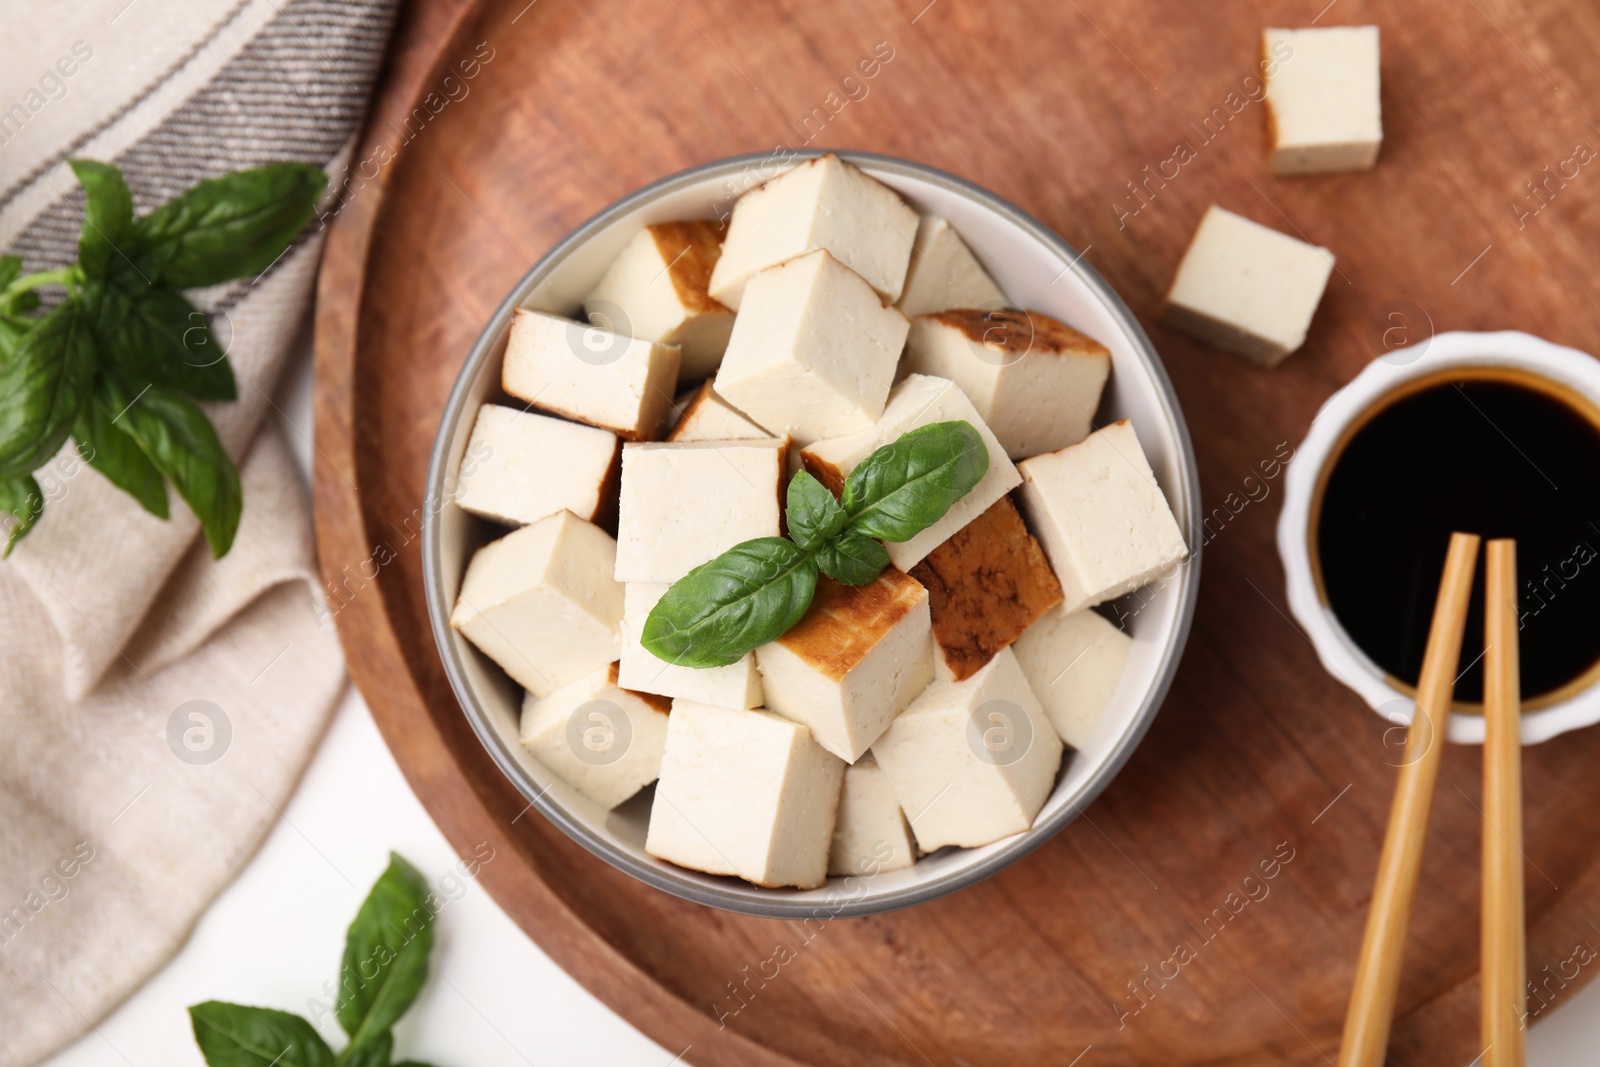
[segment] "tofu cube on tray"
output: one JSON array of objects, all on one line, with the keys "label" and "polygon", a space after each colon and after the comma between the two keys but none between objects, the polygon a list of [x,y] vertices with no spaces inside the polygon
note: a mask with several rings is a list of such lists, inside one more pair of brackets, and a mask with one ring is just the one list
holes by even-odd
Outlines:
[{"label": "tofu cube on tray", "polygon": [[829,875],[872,877],[878,873],[907,868],[916,861],[916,849],[907,820],[887,776],[868,751],[845,770],[839,808],[833,834],[829,860]]},{"label": "tofu cube on tray", "polygon": [[908,318],[958,308],[997,310],[1008,306],[1008,300],[949,222],[939,216],[922,216],[918,224],[905,285],[897,305]]},{"label": "tofu cube on tray", "polygon": [[1270,168],[1274,175],[1288,176],[1370,169],[1376,162],[1382,142],[1379,29],[1372,26],[1264,30],[1262,40]]},{"label": "tofu cube on tray", "polygon": [[[612,433],[597,428],[495,404],[481,405],[458,474],[454,503],[473,514],[508,525],[526,525],[565,509],[586,521],[598,522],[613,502],[620,461],[620,440]],[[561,477],[540,477],[530,473],[548,467],[561,471]]]},{"label": "tofu cube on tray", "polygon": [[767,439],[773,436],[716,394],[712,382],[707,381],[685,397],[679,397],[683,402],[666,440],[670,442],[691,441],[713,441]]},{"label": "tofu cube on tray", "polygon": [[630,691],[619,686],[617,664],[610,664],[542,698],[526,695],[520,723],[520,742],[531,754],[574,789],[606,810],[614,809],[658,777],[666,739],[670,701],[660,697]]},{"label": "tofu cube on tray", "polygon": [[1081,749],[1095,729],[1114,692],[1132,646],[1132,638],[1093,610],[1065,612],[1058,608],[1045,614],[1022,634],[1013,646],[1018,662],[1059,737],[1074,749]]},{"label": "tofu cube on tray", "polygon": [[764,702],[762,685],[753,651],[735,663],[715,668],[694,668],[671,664],[658,658],[639,643],[642,630],[649,613],[671,586],[666,583],[629,582],[625,585],[622,627],[622,649],[619,664],[619,683],[627,689],[735,709],[760,707]]}]

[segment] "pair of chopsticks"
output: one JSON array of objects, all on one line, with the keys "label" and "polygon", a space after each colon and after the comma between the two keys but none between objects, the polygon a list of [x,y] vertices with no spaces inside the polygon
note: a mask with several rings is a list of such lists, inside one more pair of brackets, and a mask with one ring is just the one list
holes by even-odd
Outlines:
[{"label": "pair of chopsticks", "polygon": [[[1477,535],[1456,533],[1451,538],[1417,689],[1416,711],[1408,733],[1340,1048],[1339,1067],[1378,1067],[1384,1062],[1396,998],[1407,931],[1416,891],[1427,824],[1441,758],[1480,541]],[[1482,1067],[1524,1067],[1525,950],[1519,717],[1520,713],[1515,541],[1494,539],[1487,545],[1484,710],[1486,725],[1484,761],[1481,1023]]]}]

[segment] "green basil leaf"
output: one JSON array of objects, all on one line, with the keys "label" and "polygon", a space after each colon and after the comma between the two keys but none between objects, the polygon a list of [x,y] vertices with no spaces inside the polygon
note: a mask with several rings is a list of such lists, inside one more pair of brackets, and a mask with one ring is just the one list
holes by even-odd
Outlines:
[{"label": "green basil leaf", "polygon": [[13,316],[0,316],[0,366],[8,361],[33,327],[33,321]]},{"label": "green basil leaf", "polygon": [[121,413],[120,409],[113,409],[106,398],[107,392],[103,386],[89,398],[80,411],[73,432],[81,458],[115,485],[131,495],[150,513],[163,520],[169,519],[167,492],[162,476],[131,435],[122,431],[115,423]]},{"label": "green basil leaf", "polygon": [[318,167],[297,163],[281,163],[236,172],[203,181],[136,222],[134,230],[135,265],[150,283],[178,288],[201,287],[259,274],[271,266],[310,220],[327,177]]},{"label": "green basil leaf", "polygon": [[124,381],[139,389],[146,384],[160,385],[203,401],[236,400],[237,386],[228,357],[211,333],[206,316],[181,294],[169,289],[149,288],[131,293],[118,285],[91,281],[84,289],[85,305],[90,309],[100,347]]},{"label": "green basil leaf", "polygon": [[0,291],[2,291],[12,283],[21,273],[23,262],[19,256],[12,255],[0,256]]},{"label": "green basil leaf", "polygon": [[988,468],[988,451],[978,431],[963,420],[930,424],[909,432],[872,453],[848,475],[841,502],[849,518],[849,528],[866,536],[893,542],[906,541],[934,523],[981,480]]},{"label": "green basil leaf", "polygon": [[119,169],[111,165],[88,160],[71,160],[70,165],[86,193],[85,213],[79,244],[79,263],[86,277],[97,278],[105,276],[114,258],[124,257],[130,249],[133,230],[133,203],[131,194]]},{"label": "green basil leaf", "polygon": [[[214,558],[220,558],[231,548],[242,514],[242,492],[238,472],[203,412],[193,403],[160,387],[150,386],[123,405],[123,411],[116,426],[131,435],[157,470],[169,481],[199,519]],[[120,388],[110,388],[106,400],[115,406],[125,394]]]},{"label": "green basil leaf", "polygon": [[666,662],[700,669],[736,663],[745,653],[782,635],[801,619],[812,600],[818,572],[814,554],[779,536],[745,541],[690,572],[672,586],[651,611],[640,634],[643,647]]},{"label": "green basil leaf", "polygon": [[70,298],[49,313],[23,337],[0,371],[0,481],[26,476],[54,455],[69,436],[78,412],[89,391],[95,368],[96,354],[79,302]]},{"label": "green basil leaf", "polygon": [[388,1032],[417,996],[426,978],[433,937],[434,913],[428,902],[429,890],[422,876],[399,855],[391,853],[391,864],[374,885],[349,928],[341,970],[336,1016],[356,1047]]},{"label": "green basil leaf", "polygon": [[393,1049],[394,1040],[391,1032],[385,1031],[359,1044],[353,1043],[345,1048],[337,1057],[337,1063],[342,1067],[389,1067]]},{"label": "green basil leaf", "polygon": [[17,542],[31,531],[44,510],[44,498],[38,483],[32,476],[27,476],[0,482],[0,513],[8,514],[15,520],[15,524],[2,524],[10,527],[1,556],[8,557]]},{"label": "green basil leaf", "polygon": [[332,1067],[335,1061],[331,1050],[306,1019],[287,1012],[209,1000],[189,1008],[195,1038],[209,1067]]},{"label": "green basil leaf", "polygon": [[864,585],[876,579],[890,563],[888,553],[880,542],[849,529],[822,547],[817,556],[817,562],[822,572],[835,581],[852,586]]},{"label": "green basil leaf", "polygon": [[830,491],[807,471],[797,471],[790,482],[787,491],[786,520],[789,537],[802,549],[809,550],[820,546],[844,527],[846,514]]}]

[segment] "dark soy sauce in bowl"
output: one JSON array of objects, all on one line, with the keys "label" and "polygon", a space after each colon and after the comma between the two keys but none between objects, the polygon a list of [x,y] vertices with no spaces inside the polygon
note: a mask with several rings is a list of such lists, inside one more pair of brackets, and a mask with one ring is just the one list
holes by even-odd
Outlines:
[{"label": "dark soy sauce in bowl", "polygon": [[[1381,669],[1409,687],[1418,679],[1449,536],[1455,530],[1517,539],[1521,685],[1523,699],[1544,704],[1591,680],[1600,659],[1600,429],[1595,412],[1558,394],[1556,387],[1516,371],[1490,371],[1484,376],[1451,374],[1382,400],[1336,452],[1313,519],[1313,555],[1327,602],[1347,634]],[[1482,702],[1483,567],[1480,559],[1461,656],[1462,672],[1454,690],[1457,703]]]}]

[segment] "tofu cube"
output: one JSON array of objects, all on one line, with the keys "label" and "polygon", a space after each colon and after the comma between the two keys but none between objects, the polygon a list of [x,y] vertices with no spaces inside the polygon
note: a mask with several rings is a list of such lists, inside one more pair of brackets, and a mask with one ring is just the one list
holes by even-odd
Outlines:
[{"label": "tofu cube", "polygon": [[773,435],[752,421],[715,393],[712,382],[707,381],[694,391],[683,405],[666,440],[670,442],[770,439]]},{"label": "tofu cube", "polygon": [[670,701],[619,687],[617,664],[611,664],[544,697],[526,696],[521,717],[520,742],[531,754],[574,789],[606,810],[614,809],[658,777],[666,740]]},{"label": "tofu cube", "polygon": [[1092,609],[1066,613],[1059,608],[1044,615],[1019,637],[1013,647],[1024,673],[1057,734],[1068,745],[1081,750],[1098,723],[1115,690],[1133,642],[1129,636]]},{"label": "tofu cube", "polygon": [[922,216],[919,221],[904,289],[897,305],[908,318],[958,308],[997,310],[1008,306],[1008,300],[949,222],[939,216]]},{"label": "tofu cube", "polygon": [[961,682],[936,681],[895,720],[872,750],[908,816],[919,848],[926,853],[945,846],[977,847],[1028,830],[1052,791],[1064,749],[1030,688],[1011,649],[1007,648],[971,677]]},{"label": "tofu cube", "polygon": [[963,391],[949,380],[925,375],[911,375],[894,387],[883,413],[871,428],[854,434],[823,440],[807,446],[800,455],[805,468],[838,496],[850,472],[873,452],[911,430],[937,422],[964,420],[976,427],[988,451],[989,467],[984,477],[937,522],[906,542],[884,544],[893,565],[907,572],[937,547],[1020,484],[1021,477],[995,436]]},{"label": "tofu cube", "polygon": [[644,624],[650,612],[669,588],[670,584],[629,582],[625,585],[622,627],[622,647],[619,665],[619,684],[631,690],[735,709],[754,708],[763,705],[763,690],[753,651],[737,662],[723,667],[699,669],[667,663],[643,648],[639,642]]},{"label": "tofu cube", "polygon": [[452,626],[536,697],[544,697],[614,661],[619,655],[623,589],[612,577],[617,543],[604,531],[564,510],[519,529],[478,549],[468,565],[451,618]]},{"label": "tofu cube", "polygon": [[1111,367],[1109,351],[1102,344],[1040,312],[1011,309],[992,310],[958,309],[913,319],[907,343],[906,367],[909,371],[947,378],[959,385],[992,429],[1010,458],[1018,459],[1074,444],[1087,436]]},{"label": "tofu cube", "polygon": [[818,746],[804,727],[763,710],[733,710],[676,699],[669,717],[666,745],[644,847],[651,855],[684,867],[713,874],[737,876],[762,886],[812,888],[824,885],[845,763]]},{"label": "tofu cube", "polygon": [[[621,441],[609,431],[498,405],[481,405],[458,474],[455,504],[476,515],[510,525],[526,525],[565,509],[587,521],[598,521],[613,502],[620,465]],[[538,475],[547,468],[561,472],[559,478]]]},{"label": "tofu cube", "polygon": [[788,434],[801,444],[867,428],[882,413],[910,324],[896,308],[884,307],[869,285],[825,251],[817,251],[758,274],[751,282],[715,381],[716,391],[735,407],[776,434]]},{"label": "tofu cube", "polygon": [[1124,419],[1098,431],[1076,445],[1021,462],[1021,508],[1044,549],[1064,592],[1063,611],[1071,612],[1111,600],[1152,581],[1188,556],[1183,536],[1129,422]]},{"label": "tofu cube", "polygon": [[787,442],[772,439],[758,441],[657,443],[629,443],[623,449],[615,579],[621,582],[671,583],[740,542],[780,534],[780,500],[786,463]]},{"label": "tofu cube", "polygon": [[1379,29],[1376,25],[1301,29],[1266,29],[1263,34],[1263,61],[1270,169],[1274,175],[1287,176],[1370,169],[1376,162],[1382,142]]},{"label": "tofu cube", "polygon": [[879,873],[906,868],[915,862],[916,852],[909,825],[887,777],[869,752],[845,770],[838,813],[832,839],[828,871],[830,875],[871,877]]},{"label": "tofu cube", "polygon": [[506,392],[534,407],[611,431],[627,440],[656,440],[676,390],[681,354],[677,347],[636,339],[612,331],[519,307],[513,317],[502,369],[502,385]]},{"label": "tofu cube", "polygon": [[1003,498],[933,551],[909,573],[928,590],[933,634],[938,651],[936,666],[940,678],[958,681],[968,678],[1014,641],[1047,610],[1063,600],[1063,592],[1038,542],[1028,531],[1010,497]]},{"label": "tofu cube", "polygon": [[1163,323],[1214,347],[1234,353],[1261,367],[1274,366],[1302,345],[1335,263],[1332,253],[1212,205],[1205,214],[1179,266],[1165,301]]},{"label": "tofu cube", "polygon": [[768,709],[806,726],[821,747],[850,763],[856,761],[935,675],[927,591],[911,577],[889,567],[872,583],[850,587],[821,577],[811,604],[802,620],[781,637],[755,650]]},{"label": "tofu cube", "polygon": [[822,248],[858,275],[890,304],[902,294],[919,217],[896,192],[831,153],[800,164],[743,195],[733,206],[727,236],[709,282],[710,296],[741,312],[746,285],[756,273]]},{"label": "tofu cube", "polygon": [[625,247],[583,303],[589,322],[619,334],[681,348],[680,380],[697,380],[714,373],[725,349],[734,319],[733,311],[709,296],[707,289],[713,268],[720,254],[724,225],[709,220],[646,225]]}]

